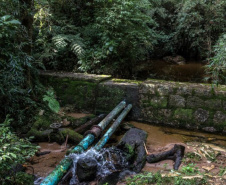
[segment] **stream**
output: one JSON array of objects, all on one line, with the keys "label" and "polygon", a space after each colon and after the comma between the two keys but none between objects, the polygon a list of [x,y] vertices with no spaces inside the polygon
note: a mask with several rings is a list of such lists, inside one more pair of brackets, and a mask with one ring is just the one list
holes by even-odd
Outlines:
[{"label": "stream", "polygon": [[[205,167],[214,174],[218,174],[220,169],[225,166],[226,162],[226,136],[217,135],[213,134],[198,132],[171,128],[163,126],[155,126],[137,122],[130,121],[129,123],[136,127],[146,131],[148,134],[146,145],[147,149],[150,153],[158,153],[172,148],[175,143],[184,145],[186,148],[185,153],[188,154],[194,152],[201,153],[201,149],[208,150],[208,147],[215,151],[221,152],[221,155],[218,156],[216,161],[212,162],[204,157],[200,160],[195,163],[197,167],[201,170],[205,171]],[[51,151],[51,153],[38,157],[34,156],[29,163],[30,168],[26,171],[29,173],[34,173],[37,177],[46,177],[51,171],[55,169],[56,165],[63,159],[65,155],[67,150],[73,146],[67,145],[66,149],[65,146],[55,143],[41,142],[43,143],[38,143],[41,148],[40,151]],[[79,155],[77,154],[71,154],[69,157],[73,158],[74,164],[74,169],[77,161],[80,157],[91,156],[96,160],[98,160],[98,176],[103,177],[111,173],[111,171],[114,171],[114,166],[111,162],[107,161],[101,160],[102,154],[92,150]],[[151,164],[147,163],[146,164],[142,171],[154,172],[161,171],[166,172],[173,169],[173,161],[169,160],[165,160],[160,162]],[[112,137],[106,147],[114,145],[118,142],[123,135],[118,135],[117,131]],[[74,174],[70,184],[76,184],[77,179]],[[39,184],[38,180],[36,184]],[[119,182],[118,184],[124,184]]]}]

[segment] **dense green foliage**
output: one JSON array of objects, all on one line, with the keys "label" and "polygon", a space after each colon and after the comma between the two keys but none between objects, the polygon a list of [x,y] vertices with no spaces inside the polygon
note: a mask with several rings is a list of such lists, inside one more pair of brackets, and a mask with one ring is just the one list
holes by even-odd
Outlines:
[{"label": "dense green foliage", "polygon": [[4,123],[0,124],[0,181],[2,185],[9,185],[13,184],[20,185],[27,184],[25,185],[33,184],[33,180],[32,176],[29,176],[22,172],[18,173],[16,172],[17,166],[17,165],[25,163],[26,159],[34,155],[37,150],[37,147],[31,144],[28,139],[21,139],[16,136],[11,130],[9,126],[12,120],[8,118],[8,115]]},{"label": "dense green foliage", "polygon": [[[154,53],[154,55],[157,54],[161,56],[167,54],[179,54],[187,58],[200,59],[205,59],[212,55],[212,47],[217,40],[221,33],[225,32],[226,24],[226,1],[224,0],[187,0],[183,1],[177,0],[158,1],[154,0],[149,0],[153,3],[152,16],[159,26],[158,29],[159,31],[163,31],[164,35],[163,39],[160,40],[160,44],[156,45],[157,49]],[[161,53],[158,52],[159,49]]]},{"label": "dense green foliage", "polygon": [[[73,70],[76,65],[80,70],[88,72],[117,74],[120,76],[127,76],[132,74],[134,64],[144,59],[157,37],[157,33],[149,27],[154,26],[154,22],[148,15],[151,6],[147,0],[135,0],[131,1],[127,0],[123,1],[118,0],[114,1],[95,0],[93,1],[75,1],[77,2],[52,1],[37,13],[36,18],[37,25],[40,29],[37,41],[37,46],[44,46],[38,55],[38,59],[42,61],[49,66],[55,69]],[[48,19],[45,26],[42,21]],[[51,13],[51,16],[47,16]]]},{"label": "dense green foliage", "polygon": [[117,77],[136,78],[134,69],[149,58],[161,58],[168,55],[181,55],[187,58],[202,59],[209,62],[208,69],[215,83],[224,83],[225,54],[224,49],[225,40],[219,36],[225,33],[226,23],[226,0],[144,0],[80,0],[76,1],[58,0],[41,0],[37,1],[25,0],[1,0],[0,19],[1,40],[0,61],[0,92],[0,100],[3,102],[0,107],[0,118],[4,120],[5,114],[11,114],[17,124],[28,123],[32,121],[32,116],[39,105],[43,103],[43,89],[36,79],[36,69],[44,67],[47,69],[112,74]]},{"label": "dense green foliage", "polygon": [[24,117],[30,115],[36,105],[32,97],[32,93],[34,95],[31,79],[32,81],[31,76],[35,69],[32,63],[32,57],[27,54],[23,49],[29,43],[26,32],[19,21],[14,19],[11,16],[8,15],[0,17],[0,40],[1,38],[0,47],[1,47],[0,54],[0,91],[1,91],[0,96],[1,103],[0,108],[0,117],[4,118],[6,114],[10,114],[19,124],[23,124],[23,122],[26,118]]},{"label": "dense green foliage", "polygon": [[217,85],[220,83],[222,83],[226,84],[226,34],[223,34],[219,39],[215,46],[214,45],[214,50],[215,54],[210,60],[209,64],[206,67],[209,74],[210,72],[212,79],[213,83]]},{"label": "dense green foliage", "polygon": [[[27,139],[20,139],[10,130],[14,130],[24,133],[30,129],[39,111],[43,113],[52,110],[51,114],[59,112],[60,107],[52,90],[45,90],[38,80],[38,69],[43,69],[71,71],[78,71],[102,74],[111,74],[116,77],[131,78],[136,78],[135,68],[152,58],[162,58],[168,55],[181,55],[188,59],[208,61],[206,69],[211,80],[214,84],[226,83],[226,0],[0,0],[0,110],[0,123],[9,114],[15,120],[10,123],[8,119],[0,127],[0,181],[4,184],[29,184],[31,180],[29,176],[25,178],[23,173],[12,173],[15,164],[23,164],[26,158],[34,154],[36,148],[31,145]],[[162,180],[159,175],[148,174],[144,182],[154,183]],[[185,183],[181,178],[174,178],[176,184]],[[144,178],[139,175],[135,182]],[[184,170],[190,170],[190,166]]]},{"label": "dense green foliage", "polygon": [[47,69],[75,71],[82,71],[96,73],[107,73],[115,76],[133,78],[134,72],[134,68],[141,62],[146,60],[150,57],[157,58],[161,58],[168,55],[179,55],[196,60],[206,60],[214,54],[213,47],[221,34],[225,32],[226,22],[226,0],[199,0],[195,1],[191,0],[129,0],[119,1],[104,0],[68,1],[53,0],[51,1],[42,1],[36,5],[38,11],[35,16],[35,24],[37,33],[36,46],[36,58],[44,63]]},{"label": "dense green foliage", "polygon": [[[205,177],[198,179],[200,178],[195,178],[185,179],[184,180],[183,175],[191,175],[191,173],[186,173],[188,172],[186,171],[182,171],[184,172],[174,172],[175,176],[163,176],[162,177],[161,172],[153,173],[148,173],[146,172],[138,174],[130,178],[127,178],[126,180],[126,184],[129,185],[149,185],[154,184],[163,185],[167,184],[168,185],[203,185],[208,184],[206,179],[205,178]],[[193,167],[190,167],[190,164],[189,166],[186,166],[184,167],[190,170],[193,171]],[[194,175],[197,173],[192,173]]]}]

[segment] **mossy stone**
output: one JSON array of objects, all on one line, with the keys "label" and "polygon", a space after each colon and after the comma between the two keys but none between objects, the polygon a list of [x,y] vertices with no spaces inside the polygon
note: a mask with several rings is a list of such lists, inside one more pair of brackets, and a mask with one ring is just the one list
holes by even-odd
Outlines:
[{"label": "mossy stone", "polygon": [[50,125],[52,122],[47,116],[38,116],[37,115],[36,120],[34,123],[32,127],[33,128],[37,130],[43,130],[48,129]]},{"label": "mossy stone", "polygon": [[80,134],[71,129],[67,128],[66,128],[59,131],[63,134],[64,138],[66,138],[68,134],[68,141],[74,143],[74,144],[78,144],[83,138],[84,137]]},{"label": "mossy stone", "polygon": [[163,108],[167,107],[167,98],[165,97],[153,97],[150,102],[150,104],[152,107],[159,108]]},{"label": "mossy stone", "polygon": [[177,119],[185,121],[190,120],[192,119],[193,115],[193,110],[191,109],[182,109],[178,108],[180,109],[176,109],[174,113],[174,117]]},{"label": "mossy stone", "polygon": [[97,83],[92,82],[80,81],[68,78],[57,78],[49,77],[49,80],[48,85],[52,86],[56,92],[58,98],[61,104],[61,106],[68,104],[73,104],[76,110],[84,110],[93,111],[95,106],[95,95],[96,91]]}]

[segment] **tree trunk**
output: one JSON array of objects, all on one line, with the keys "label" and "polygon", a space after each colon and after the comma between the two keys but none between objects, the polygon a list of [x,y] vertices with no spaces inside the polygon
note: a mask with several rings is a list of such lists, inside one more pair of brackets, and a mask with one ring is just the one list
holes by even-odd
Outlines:
[{"label": "tree trunk", "polygon": [[[24,52],[25,52],[29,55],[33,54],[32,53],[32,44],[33,38],[32,40],[33,30],[33,19],[34,1],[32,0],[19,0],[22,7],[20,10],[20,20],[22,24],[26,29],[28,37],[29,42],[24,48]],[[31,82],[31,72],[29,67],[28,66],[26,70],[27,76],[27,85],[30,89],[32,85]]]}]

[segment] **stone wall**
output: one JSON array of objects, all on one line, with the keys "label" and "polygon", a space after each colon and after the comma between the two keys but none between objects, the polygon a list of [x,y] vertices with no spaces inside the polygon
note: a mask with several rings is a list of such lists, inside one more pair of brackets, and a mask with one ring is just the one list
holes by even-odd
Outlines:
[{"label": "stone wall", "polygon": [[199,129],[212,132],[226,132],[226,86],[220,86],[214,90],[212,89],[210,84],[202,84],[188,83],[172,82],[160,80],[154,80],[150,79],[145,81],[138,81],[117,79],[113,79],[109,76],[103,75],[75,74],[71,73],[52,73],[46,72],[42,74],[42,78],[45,83],[53,87],[62,106],[69,104],[72,104],[76,110],[95,113],[106,113],[112,110],[120,101],[125,99],[129,103],[133,103],[133,108],[128,118],[138,121],[143,121],[151,123],[170,125],[174,127],[179,127],[193,129]]}]

